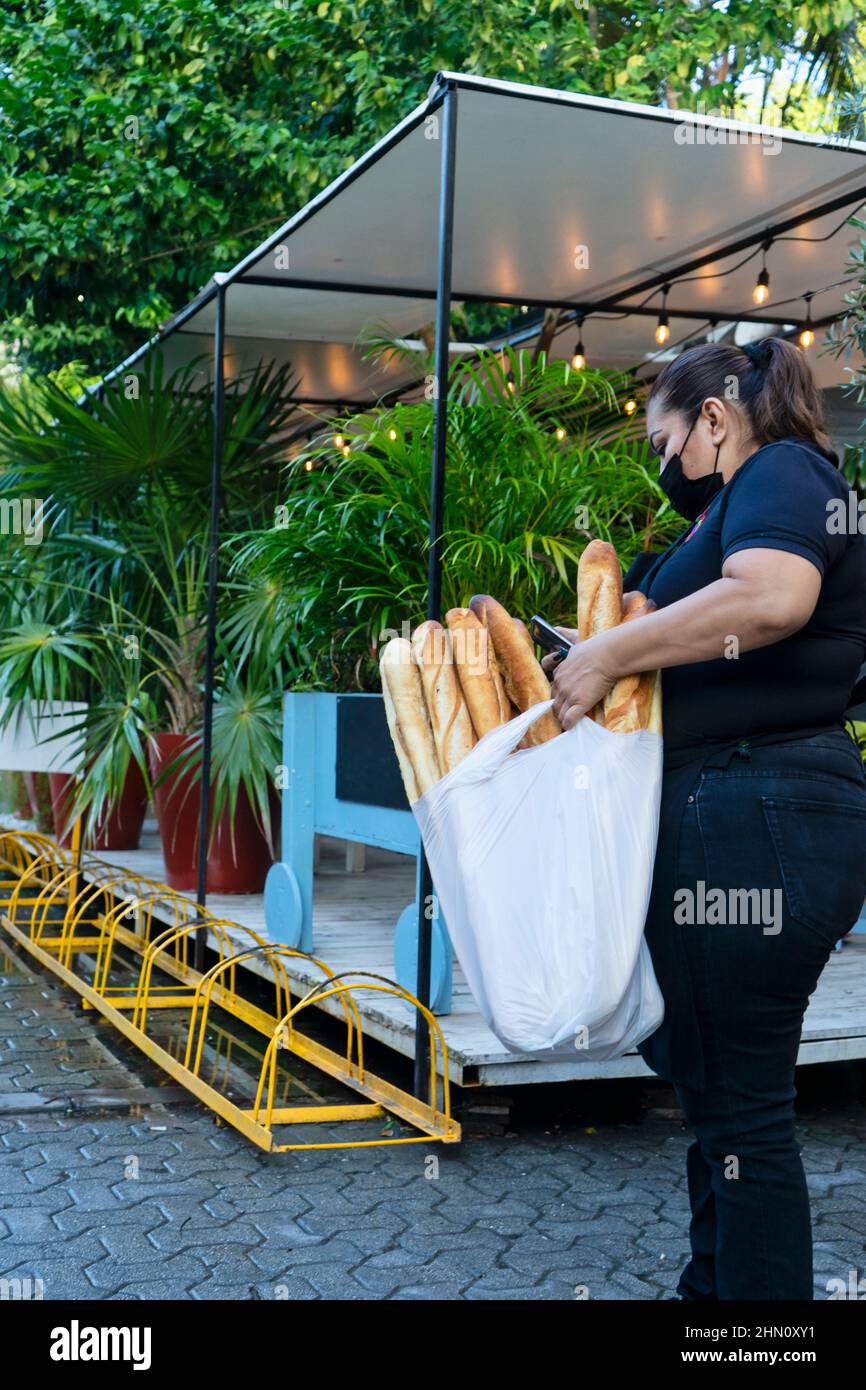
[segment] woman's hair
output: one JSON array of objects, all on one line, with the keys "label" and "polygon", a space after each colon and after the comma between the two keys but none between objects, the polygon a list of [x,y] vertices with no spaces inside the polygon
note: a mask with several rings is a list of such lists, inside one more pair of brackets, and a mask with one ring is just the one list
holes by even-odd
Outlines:
[{"label": "woman's hair", "polygon": [[697,418],[704,400],[711,396],[736,401],[745,414],[755,437],[761,445],[790,436],[811,440],[824,450],[832,448],[826,429],[820,396],[810,367],[803,353],[786,339],[770,337],[744,347],[721,343],[693,345],[667,365],[653,382],[647,401],[657,398],[663,409],[679,412],[690,421]]}]

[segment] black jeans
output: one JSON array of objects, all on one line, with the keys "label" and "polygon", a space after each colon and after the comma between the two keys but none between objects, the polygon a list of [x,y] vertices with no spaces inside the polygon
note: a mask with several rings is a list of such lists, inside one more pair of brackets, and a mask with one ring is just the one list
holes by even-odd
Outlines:
[{"label": "black jeans", "polygon": [[702,1091],[674,1084],[680,1104],[697,1137],[687,1153],[691,1256],[676,1291],[688,1299],[809,1300],[813,1298],[812,1239],[808,1193],[795,1130],[795,1066],[805,1008],[837,940],[851,928],[866,898],[866,774],[853,741],[842,730],[709,761],[696,781],[683,814],[677,860],[677,906],[705,1059],[706,1083]]}]

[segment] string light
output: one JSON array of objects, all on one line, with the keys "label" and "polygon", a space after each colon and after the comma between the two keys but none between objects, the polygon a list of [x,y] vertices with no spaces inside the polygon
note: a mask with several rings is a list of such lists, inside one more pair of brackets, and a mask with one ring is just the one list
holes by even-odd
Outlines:
[{"label": "string light", "polygon": [[515,377],[513,372],[509,371],[507,375],[506,384],[507,390],[513,395],[516,389]]},{"label": "string light", "polygon": [[668,315],[666,311],[666,306],[667,296],[670,289],[670,285],[664,285],[662,290],[663,296],[663,303],[662,310],[659,316],[655,332],[655,339],[658,345],[662,345],[668,341],[670,337],[670,332]]},{"label": "string light", "polygon": [[344,458],[349,457],[350,453],[350,447],[348,444],[344,444],[342,450],[342,454]]},{"label": "string light", "polygon": [[308,458],[305,462],[305,470],[310,473],[313,469],[313,460]]},{"label": "string light", "polygon": [[392,426],[388,431],[388,437],[391,442],[395,442],[397,439],[397,432]]},{"label": "string light", "polygon": [[555,432],[555,436],[558,441],[562,441],[566,436],[567,432],[562,426],[557,427]]},{"label": "string light", "polygon": [[753,302],[758,305],[763,305],[769,299],[769,275],[766,265],[766,254],[772,244],[772,239],[767,238],[762,245],[762,268],[753,291]]},{"label": "string light", "polygon": [[571,365],[574,370],[582,370],[586,364],[586,355],[584,345],[582,339],[582,332],[583,317],[579,316],[578,321],[579,337],[571,361]]},{"label": "string light", "polygon": [[630,416],[634,414],[637,409],[637,402],[634,398],[630,397],[625,403],[623,408],[626,415]]},{"label": "string light", "polygon": [[807,292],[803,297],[806,302],[807,307],[806,322],[799,335],[799,343],[801,348],[805,350],[812,346],[815,340],[815,334],[812,326],[811,313],[811,306],[812,292]]},{"label": "string light", "polygon": [[338,449],[342,449],[344,445],[344,436],[338,433],[334,437],[334,446]]}]

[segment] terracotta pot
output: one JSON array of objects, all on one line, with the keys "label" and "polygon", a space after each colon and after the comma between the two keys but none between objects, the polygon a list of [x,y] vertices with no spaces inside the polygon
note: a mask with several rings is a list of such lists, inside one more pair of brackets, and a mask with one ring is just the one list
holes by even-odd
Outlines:
[{"label": "terracotta pot", "polygon": [[35,821],[37,831],[44,835],[52,835],[54,831],[53,811],[49,781],[49,774],[42,772],[28,772],[23,774],[29,801],[31,818]]},{"label": "terracotta pot", "polygon": [[121,850],[138,848],[148,802],[148,797],[143,774],[137,762],[131,758],[128,767],[121,794],[106,818],[97,825],[92,847],[96,850]]},{"label": "terracotta pot", "polygon": [[[237,796],[233,841],[230,832],[228,807],[224,810],[217,823],[207,865],[206,888],[209,893],[241,894],[262,892],[272,857],[265,838],[260,829],[245,791],[242,787]],[[166,881],[177,891],[197,890],[200,793],[194,774],[188,772],[171,776],[154,790],[154,802],[166,867]],[[154,783],[167,765],[192,742],[192,735],[159,733],[149,746],[151,775]],[[278,798],[275,791],[271,797],[273,824],[277,824]]]},{"label": "terracotta pot", "polygon": [[[143,776],[138,764],[131,758],[121,794],[105,820],[98,825],[95,836],[87,842],[87,848],[102,850],[138,849],[148,799]],[[61,847],[71,847],[72,825],[67,823],[74,794],[73,775],[68,773],[49,773],[55,833]]]}]

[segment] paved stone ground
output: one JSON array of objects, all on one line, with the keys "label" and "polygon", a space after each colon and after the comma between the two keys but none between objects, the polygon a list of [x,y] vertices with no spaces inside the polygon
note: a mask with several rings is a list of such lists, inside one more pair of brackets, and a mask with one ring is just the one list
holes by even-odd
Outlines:
[{"label": "paved stone ground", "polygon": [[[596,1299],[654,1300],[672,1292],[688,1252],[685,1156],[690,1137],[669,1090],[660,1083],[546,1088],[512,1091],[513,1113],[464,1114],[464,1143],[450,1148],[438,1144],[264,1155],[173,1088],[158,1090],[158,1077],[133,1049],[120,1045],[51,978],[0,958],[0,1277],[41,1279],[45,1299],[573,1299],[578,1285]],[[866,1090],[862,1065],[801,1070],[801,1139],[814,1204],[816,1299],[826,1298],[826,1279],[866,1273]],[[347,1138],[346,1126],[333,1125],[330,1137]]]}]

